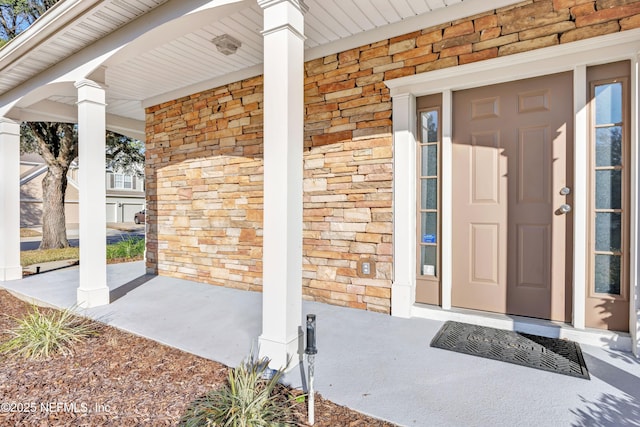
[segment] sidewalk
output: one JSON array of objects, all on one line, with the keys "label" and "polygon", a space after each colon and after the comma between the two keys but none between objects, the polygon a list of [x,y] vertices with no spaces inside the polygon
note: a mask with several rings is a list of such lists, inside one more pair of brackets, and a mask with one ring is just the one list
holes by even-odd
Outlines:
[{"label": "sidewalk", "polygon": [[[326,398],[364,413],[406,426],[637,426],[640,418],[640,362],[630,354],[581,344],[591,376],[590,381],[432,348],[428,344],[443,323],[422,319],[401,319],[381,314],[305,301],[302,312],[317,314],[316,389]],[[108,280],[114,302],[107,306],[87,310],[85,314],[117,327],[235,367],[250,351],[261,331],[261,297],[259,293],[235,290],[166,277],[144,275],[144,264],[138,263],[108,265]],[[74,305],[78,280],[78,267],[72,267],[11,282],[0,282],[0,286],[58,307]],[[293,369],[284,379],[298,388],[302,383],[301,369]]]}]

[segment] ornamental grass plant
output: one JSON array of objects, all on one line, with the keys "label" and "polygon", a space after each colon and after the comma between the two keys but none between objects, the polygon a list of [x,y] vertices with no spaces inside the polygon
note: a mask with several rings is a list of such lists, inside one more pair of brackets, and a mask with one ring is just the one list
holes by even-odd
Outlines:
[{"label": "ornamental grass plant", "polygon": [[92,321],[75,315],[75,307],[64,310],[42,310],[33,304],[30,310],[23,318],[12,317],[16,325],[4,331],[10,338],[0,344],[0,353],[11,356],[40,360],[57,354],[68,355],[72,354],[74,346],[89,337],[97,335],[98,331]]},{"label": "ornamental grass plant", "polygon": [[282,370],[276,371],[274,375],[264,375],[270,373],[268,366],[270,360],[266,358],[259,359],[252,352],[251,356],[238,367],[229,371],[227,383],[221,387],[210,392],[193,402],[181,421],[180,426],[187,427],[205,426],[228,427],[244,427],[285,426],[294,425],[292,410],[295,402],[288,394],[283,386],[278,383],[283,374]]}]

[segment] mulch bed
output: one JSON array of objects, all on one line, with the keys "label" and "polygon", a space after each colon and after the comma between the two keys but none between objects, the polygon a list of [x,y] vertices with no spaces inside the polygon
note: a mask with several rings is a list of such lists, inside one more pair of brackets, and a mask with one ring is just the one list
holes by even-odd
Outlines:
[{"label": "mulch bed", "polygon": [[[34,361],[0,356],[0,425],[59,426],[150,426],[177,425],[190,403],[200,396],[226,382],[228,371],[226,366],[99,323],[99,335],[86,341],[69,356],[56,356],[44,361]],[[316,394],[316,426],[326,427],[347,426],[393,427],[393,424],[374,419],[328,401]],[[6,339],[5,329],[12,326],[14,321],[8,316],[21,317],[30,309],[29,305],[4,291],[0,291],[0,306],[5,316],[0,316],[0,340]],[[300,404],[294,409],[299,425],[306,425],[306,404]]]}]

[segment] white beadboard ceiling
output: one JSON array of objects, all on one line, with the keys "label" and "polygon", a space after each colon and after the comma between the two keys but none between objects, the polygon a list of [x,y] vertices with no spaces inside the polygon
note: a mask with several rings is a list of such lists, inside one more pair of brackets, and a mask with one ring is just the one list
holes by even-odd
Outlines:
[{"label": "white beadboard ceiling", "polygon": [[[169,94],[224,79],[227,75],[242,75],[237,73],[259,74],[259,68],[263,61],[262,24],[262,10],[255,0],[244,0],[233,12],[197,27],[185,26],[177,36],[163,41],[161,36],[157,43],[132,43],[135,54],[107,65],[106,74],[108,114],[144,121],[144,105]],[[467,4],[475,2],[476,9],[469,9],[476,13],[478,8],[495,6],[476,6],[487,1],[483,0],[464,0],[304,0],[310,10],[305,16],[305,51],[322,53],[322,49],[384,28],[395,26],[392,32],[396,35],[416,30],[415,20],[424,18],[425,23],[431,15],[457,5],[458,18],[465,16]],[[166,3],[179,2],[183,0],[83,0],[90,6],[84,14],[16,60],[9,63],[3,56],[5,51],[0,49],[0,94],[4,93],[126,25]],[[242,45],[235,54],[228,56],[222,55],[210,41],[221,34],[227,34],[241,41]],[[71,105],[77,100],[67,93],[50,96],[48,100]],[[404,30],[403,22],[414,22]]]}]

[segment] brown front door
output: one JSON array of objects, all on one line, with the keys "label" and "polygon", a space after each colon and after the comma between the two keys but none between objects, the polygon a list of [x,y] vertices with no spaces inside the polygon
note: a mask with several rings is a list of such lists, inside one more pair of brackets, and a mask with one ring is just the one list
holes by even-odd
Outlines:
[{"label": "brown front door", "polygon": [[452,304],[459,307],[563,321],[569,321],[571,316],[571,223],[572,213],[562,211],[563,205],[571,206],[573,118],[571,72],[455,92],[453,96],[453,269]]}]

